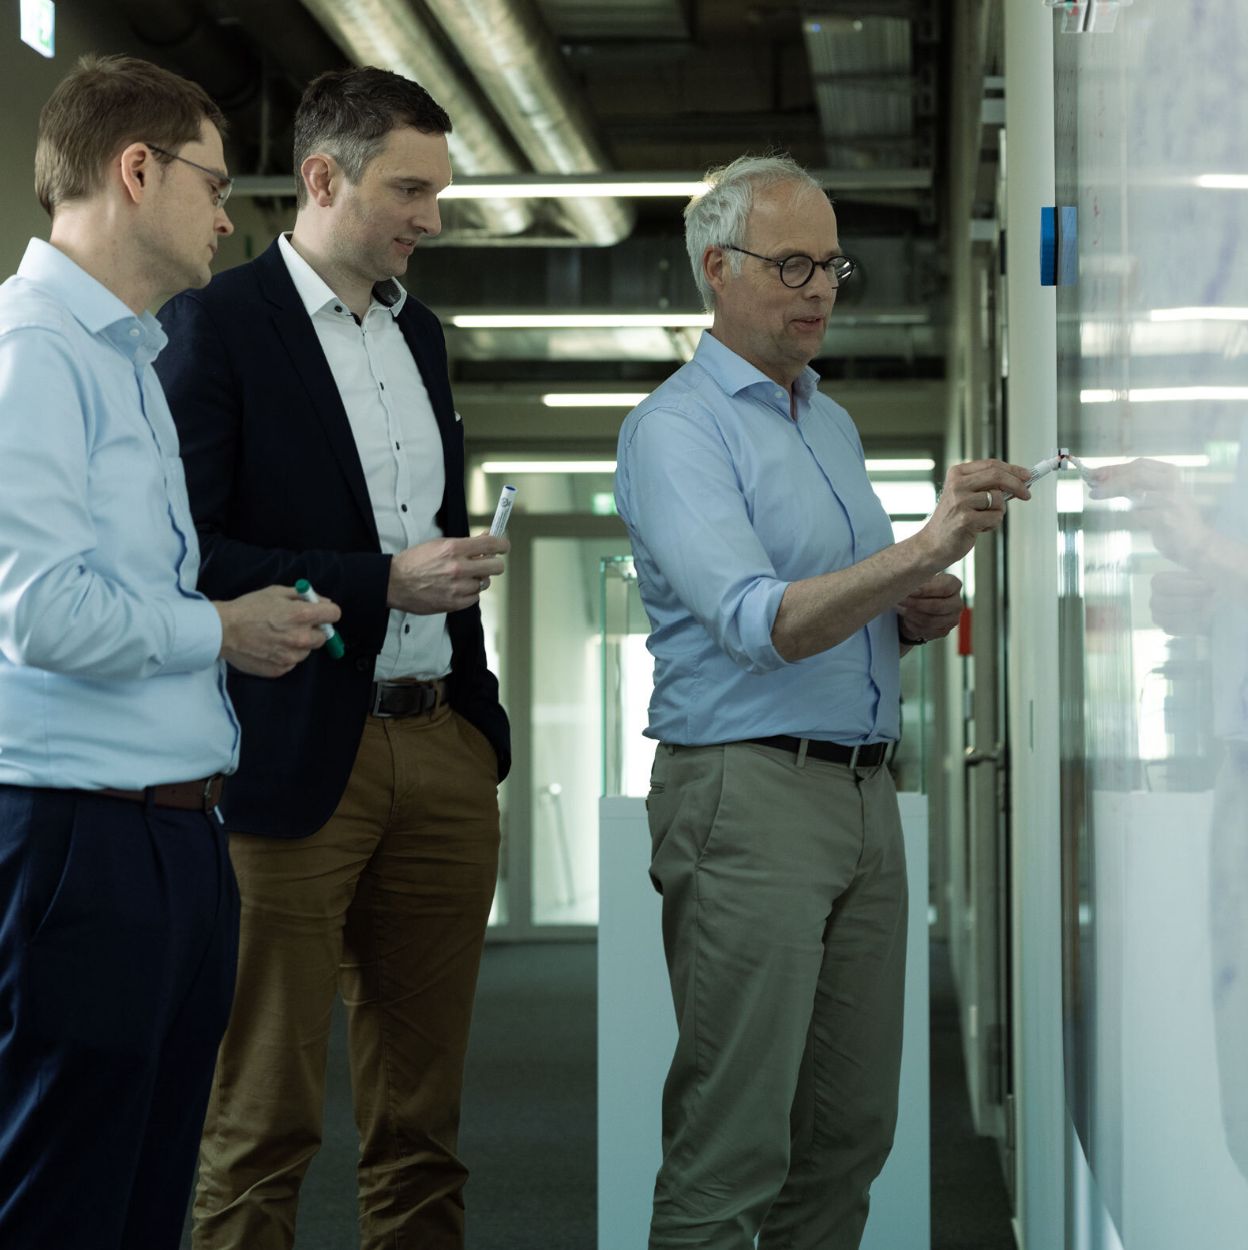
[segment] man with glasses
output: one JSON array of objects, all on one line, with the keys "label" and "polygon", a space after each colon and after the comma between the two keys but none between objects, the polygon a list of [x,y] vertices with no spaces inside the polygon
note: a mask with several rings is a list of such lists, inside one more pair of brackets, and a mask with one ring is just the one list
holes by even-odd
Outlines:
[{"label": "man with glasses", "polygon": [[240,731],[225,685],[225,660],[252,679],[287,673],[325,640],[317,624],[338,618],[334,604],[304,604],[288,585],[211,603],[196,587],[200,561],[174,426],[151,363],[166,340],[148,309],[184,287],[207,284],[217,243],[233,229],[221,206],[226,186],[219,111],[199,87],[141,60],[88,57],[57,87],[41,115],[35,163],[36,192],[52,219],[50,241],[31,240],[17,274],[0,287],[0,1245],[9,1248],[167,1248],[179,1242],[216,1051],[231,1007],[238,937],[238,897],[217,805],[223,777],[237,766]]},{"label": "man with glasses", "polygon": [[502,568],[507,540],[467,534],[462,424],[454,411],[441,326],[399,282],[419,241],[440,231],[439,194],[450,181],[447,115],[417,82],[366,66],[322,75],[308,86],[295,117],[295,224],[259,257],[174,300],[159,314],[172,343],[158,366],[182,439],[191,503],[205,552],[205,583],[224,594],[283,578],[303,578],[341,604],[345,658],[320,660],[263,689],[243,678],[230,685],[246,738],[239,770],[228,782],[222,804],[243,903],[238,992],[206,1118],[194,1212],[195,1250],[286,1250],[293,1242],[300,1183],[320,1143],[329,1022],[336,993],[345,1002],[359,1150],[360,1244],[366,1250],[403,1246],[455,1250],[463,1246],[465,1165],[456,1153],[462,1074],[476,980],[495,886],[500,835],[497,787],[510,762],[508,725],[485,656],[479,597]]},{"label": "man with glasses", "polygon": [[859,437],[846,412],[819,390],[813,369],[839,289],[855,272],[840,246],[834,210],[819,185],[788,157],[744,158],[707,176],[710,189],[686,208],[686,242],[695,278],[714,321],[693,358],[629,415],[620,433],[616,498],[631,535],[656,666],[647,734],[659,740],[647,803],[652,840],[651,877],[663,899],[663,932],[679,1037],[663,1096],[663,1160],[656,1187],[649,1247],[724,1250],[767,1250],[850,1250],[861,1241],[871,1185],[892,1146],[900,1066],[907,902],[904,853],[896,795],[883,760],[899,731],[899,656],[904,650],[950,632],[960,613],[960,582],[944,570],[1003,520],[1005,489],[1025,499],[1027,470],[989,460],[951,468],[937,509],[920,534],[894,545],[887,515],[870,487]]}]

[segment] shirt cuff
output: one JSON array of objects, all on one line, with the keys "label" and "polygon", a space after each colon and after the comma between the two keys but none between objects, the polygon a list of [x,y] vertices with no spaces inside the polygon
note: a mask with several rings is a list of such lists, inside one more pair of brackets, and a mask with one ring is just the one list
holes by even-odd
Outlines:
[{"label": "shirt cuff", "polygon": [[167,667],[177,670],[191,672],[212,667],[220,657],[222,644],[222,626],[220,616],[213,604],[205,598],[184,599],[170,604],[172,620],[172,643]]}]

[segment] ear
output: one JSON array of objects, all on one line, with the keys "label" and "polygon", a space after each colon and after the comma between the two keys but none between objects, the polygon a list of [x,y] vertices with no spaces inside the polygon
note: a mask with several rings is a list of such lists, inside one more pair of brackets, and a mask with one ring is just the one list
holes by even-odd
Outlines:
[{"label": "ear", "polygon": [[156,157],[144,143],[137,142],[127,145],[118,156],[114,167],[119,173],[122,186],[129,199],[136,204],[140,202],[156,174],[157,162]]},{"label": "ear", "polygon": [[329,207],[333,202],[334,179],[338,172],[337,164],[331,158],[321,154],[314,153],[306,158],[300,166],[300,173],[307,191],[309,202],[322,207]]},{"label": "ear", "polygon": [[712,245],[705,250],[702,259],[702,267],[707,283],[717,296],[722,293],[725,283],[725,272],[728,264],[726,254],[723,248]]}]

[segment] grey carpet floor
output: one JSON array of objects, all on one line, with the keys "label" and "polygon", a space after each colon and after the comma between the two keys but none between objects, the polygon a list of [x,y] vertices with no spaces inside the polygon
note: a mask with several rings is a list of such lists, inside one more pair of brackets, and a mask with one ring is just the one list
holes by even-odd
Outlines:
[{"label": "grey carpet floor", "polygon": [[959,1016],[946,944],[934,941],[931,946],[930,983],[931,1007],[931,1116],[932,1250],[1016,1250],[1007,1195],[995,1141],[975,1135],[966,1083]]},{"label": "grey carpet floor", "polygon": [[[486,948],[468,1061],[461,1152],[473,1172],[466,1192],[469,1250],[594,1250],[596,1235],[596,1177],[595,950],[591,944],[540,944]],[[932,945],[932,1250],[1014,1250],[1007,1200],[994,1142],[976,1137],[971,1122],[947,950]],[[359,1250],[354,1204],[356,1143],[346,1069],[344,1027],[338,1015],[331,1047],[324,1144],[310,1169],[301,1194],[297,1250]]]}]

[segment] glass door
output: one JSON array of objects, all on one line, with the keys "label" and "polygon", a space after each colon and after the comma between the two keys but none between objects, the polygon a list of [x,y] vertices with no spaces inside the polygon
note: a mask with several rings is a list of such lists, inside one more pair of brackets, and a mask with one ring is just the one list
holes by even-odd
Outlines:
[{"label": "glass door", "polygon": [[512,725],[513,770],[499,795],[504,814],[504,841],[491,935],[492,940],[593,939],[598,917],[598,802],[603,782],[601,562],[631,554],[623,523],[611,516],[524,513],[516,510],[507,533],[512,543],[506,575],[493,584],[487,598],[506,583],[505,589],[482,614]]}]

